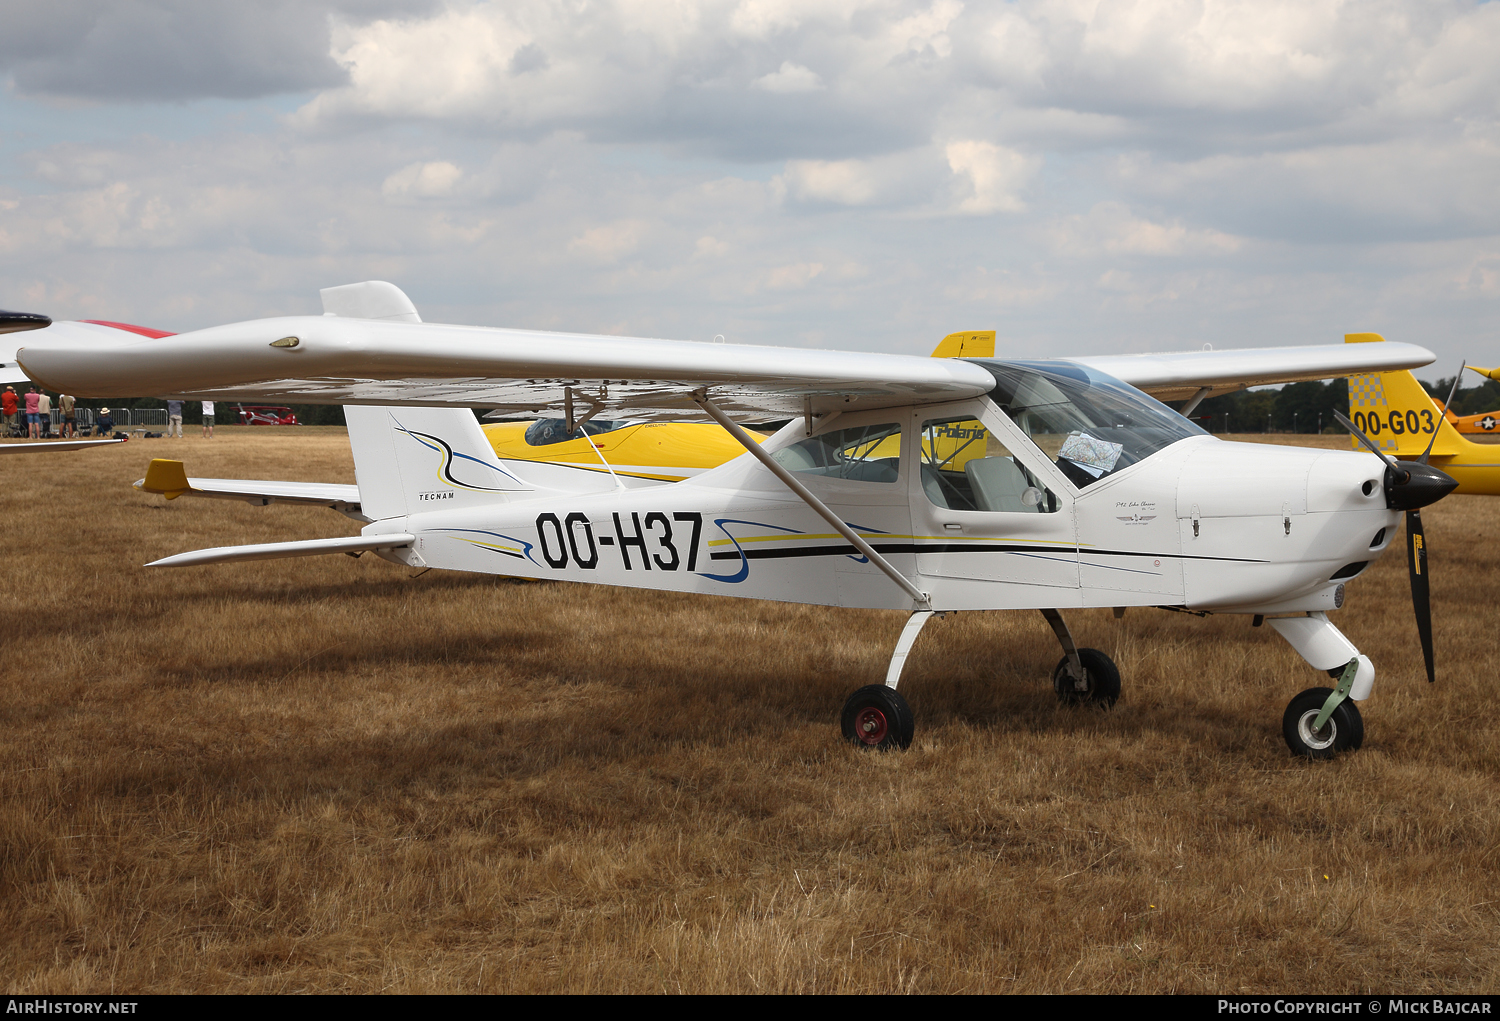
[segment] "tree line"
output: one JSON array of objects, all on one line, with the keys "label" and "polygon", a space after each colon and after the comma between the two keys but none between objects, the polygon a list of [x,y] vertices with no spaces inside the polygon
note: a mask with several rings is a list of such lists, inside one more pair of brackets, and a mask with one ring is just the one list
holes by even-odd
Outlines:
[{"label": "tree line", "polygon": [[[1313,381],[1288,384],[1277,390],[1238,391],[1204,400],[1192,414],[1193,421],[1214,433],[1321,432],[1341,434],[1345,432],[1334,417],[1334,412],[1349,415],[1347,378],[1323,382]],[[1500,410],[1500,383],[1467,373],[1452,401],[1452,410],[1460,416]],[[1447,397],[1453,376],[1432,381],[1418,381],[1440,403]],[[1480,385],[1463,386],[1472,379]]]}]

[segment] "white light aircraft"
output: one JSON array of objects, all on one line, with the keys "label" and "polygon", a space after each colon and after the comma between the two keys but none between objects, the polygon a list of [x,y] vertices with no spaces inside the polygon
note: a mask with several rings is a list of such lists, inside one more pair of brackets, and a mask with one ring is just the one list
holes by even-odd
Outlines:
[{"label": "white light aircraft", "polygon": [[[409,566],[909,612],[883,683],[855,690],[840,714],[844,736],[863,747],[906,747],[915,721],[897,686],[912,643],[933,613],[986,609],[1040,609],[1063,647],[1053,686],[1063,701],[1111,705],[1121,690],[1118,669],[1101,651],[1077,648],[1061,613],[1070,608],[1151,606],[1248,615],[1270,624],[1310,665],[1339,679],[1296,695],[1283,715],[1283,733],[1292,752],[1317,759],[1360,746],[1364,728],[1355,702],[1371,696],[1375,667],[1329,620],[1350,582],[1391,544],[1403,511],[1439,500],[1455,483],[1425,463],[1384,463],[1371,454],[1220,442],[1142,391],[1191,400],[1245,386],[1425,365],[1433,354],[1410,344],[1353,345],[1021,361],[832,352],[422,324],[407,297],[391,284],[368,282],[324,291],[325,316],[266,319],[106,346],[73,336],[34,334],[18,355],[30,377],[84,396],[112,397],[148,389],[189,399],[344,403],[356,469],[356,491],[308,493],[328,506],[357,495],[360,536],[211,549],[164,558],[157,567],[366,551]],[[471,407],[530,413],[561,409],[570,431],[595,414],[676,420],[699,411],[736,436],[747,454],[685,481],[642,488],[544,463],[500,460],[482,433]],[[737,421],[794,419],[762,445]],[[186,474],[162,489],[192,489]]]}]

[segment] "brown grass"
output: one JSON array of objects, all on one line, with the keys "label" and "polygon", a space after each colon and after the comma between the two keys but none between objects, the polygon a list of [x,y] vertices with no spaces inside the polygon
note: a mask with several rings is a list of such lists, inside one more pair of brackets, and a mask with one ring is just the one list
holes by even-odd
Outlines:
[{"label": "brown grass", "polygon": [[183,454],[192,474],[353,481],[339,430],[222,430],[219,439],[133,442],[120,449],[0,460],[7,543],[0,715],[0,986],[14,992],[566,991],[819,992],[1266,991],[1496,991],[1500,840],[1492,650],[1500,592],[1495,501],[1455,496],[1429,511],[1441,678],[1424,683],[1400,557],[1391,554],[1354,585],[1339,622],[1380,668],[1363,751],[1326,764],[1291,759],[1278,732],[1282,707],[1299,689],[1325,683],[1266,628],[1152,611],[1075,614],[1082,640],[1118,658],[1126,694],[1112,713],[1058,709],[1046,678],[1060,655],[1039,614],[963,614],[934,623],[919,641],[903,685],[919,716],[918,740],[907,754],[863,754],[841,744],[835,717],[849,690],[880,679],[901,615],[504,581],[338,557],[149,573],[145,560],[201,546],[354,533],[353,524],[327,511],[148,498],[128,489],[152,455]]}]

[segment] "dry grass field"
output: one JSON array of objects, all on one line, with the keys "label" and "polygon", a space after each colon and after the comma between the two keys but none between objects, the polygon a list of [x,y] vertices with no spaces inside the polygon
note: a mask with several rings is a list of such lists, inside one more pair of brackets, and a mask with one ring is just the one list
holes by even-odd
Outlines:
[{"label": "dry grass field", "polygon": [[146,560],[207,545],[353,534],[358,527],[329,511],[144,497],[129,488],[152,456],[183,456],[194,475],[354,481],[342,430],[221,430],[218,440],[136,441],[114,449],[0,459],[5,546],[0,725],[0,987],[12,992],[1494,992],[1500,988],[1500,730],[1495,703],[1500,501],[1455,496],[1428,511],[1440,680],[1424,680],[1399,548],[1352,585],[1338,623],[1378,664],[1363,750],[1330,763],[1293,760],[1279,735],[1283,706],[1298,690],[1323,683],[1268,627],[1148,610],[1076,614],[1081,639],[1118,659],[1126,687],[1113,712],[1058,708],[1047,679],[1060,654],[1040,614],[963,613],[928,626],[902,682],[919,718],[917,740],[906,754],[865,754],[841,742],[835,716],[850,690],[881,679],[901,615],[621,591],[402,569],[366,555],[147,572]]}]

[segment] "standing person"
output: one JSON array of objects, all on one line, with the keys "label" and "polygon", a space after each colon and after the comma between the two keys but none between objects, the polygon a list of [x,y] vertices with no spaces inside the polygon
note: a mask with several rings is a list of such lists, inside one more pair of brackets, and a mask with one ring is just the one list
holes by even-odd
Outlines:
[{"label": "standing person", "polygon": [[169,400],[167,403],[168,417],[167,437],[182,438],[182,416],[183,402],[179,400]]},{"label": "standing person", "polygon": [[73,396],[65,394],[59,394],[58,403],[62,418],[62,435],[63,439],[76,438],[76,414],[75,409],[76,401]]},{"label": "standing person", "polygon": [[34,385],[25,395],[25,412],[27,420],[29,439],[39,439],[39,420],[38,415],[39,393]]},{"label": "standing person", "polygon": [[42,438],[51,438],[51,398],[43,391],[39,394],[38,403],[38,422]]},{"label": "standing person", "polygon": [[0,408],[3,412],[6,436],[16,436],[16,419],[18,412],[18,398],[12,386],[7,386],[3,394],[0,394]]},{"label": "standing person", "polygon": [[213,438],[214,421],[215,411],[215,402],[208,401],[201,402],[201,407],[203,430],[203,438]]}]

